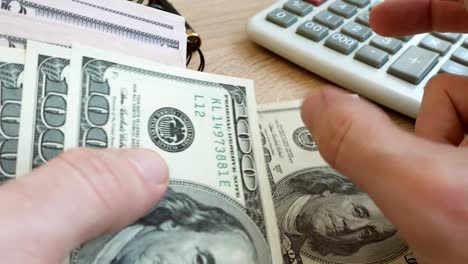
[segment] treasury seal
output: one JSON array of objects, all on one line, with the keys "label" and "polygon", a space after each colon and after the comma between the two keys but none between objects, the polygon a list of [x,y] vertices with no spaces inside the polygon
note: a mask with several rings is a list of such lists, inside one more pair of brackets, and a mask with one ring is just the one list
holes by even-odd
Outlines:
[{"label": "treasury seal", "polygon": [[195,134],[194,127],[188,116],[178,109],[166,107],[158,110],[151,115],[148,125],[149,134],[154,144],[162,150],[173,153],[183,151],[190,147],[193,142]]},{"label": "treasury seal", "polygon": [[305,127],[299,127],[301,128],[296,129],[293,134],[293,140],[296,144],[299,147],[307,151],[317,151],[318,147],[307,128]]}]

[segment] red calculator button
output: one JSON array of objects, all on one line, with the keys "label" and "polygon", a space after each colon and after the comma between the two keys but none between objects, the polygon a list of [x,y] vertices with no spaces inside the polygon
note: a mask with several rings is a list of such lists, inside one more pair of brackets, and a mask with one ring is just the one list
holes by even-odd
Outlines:
[{"label": "red calculator button", "polygon": [[319,6],[328,0],[303,0],[310,3],[314,5],[315,6]]}]

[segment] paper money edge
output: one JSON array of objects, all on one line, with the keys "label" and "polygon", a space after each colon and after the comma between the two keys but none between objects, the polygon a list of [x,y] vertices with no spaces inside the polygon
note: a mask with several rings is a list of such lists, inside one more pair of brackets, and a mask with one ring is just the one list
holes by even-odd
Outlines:
[{"label": "paper money edge", "polygon": [[69,89],[73,94],[69,93],[71,98],[77,98],[72,102],[76,102],[70,110],[70,116],[66,132],[74,131],[74,138],[69,137],[65,139],[66,143],[65,148],[70,149],[77,146],[79,141],[78,134],[81,115],[81,85],[82,69],[81,69],[83,54],[90,57],[110,61],[115,61],[115,58],[123,58],[123,62],[116,62],[131,67],[149,69],[153,71],[165,74],[179,76],[185,78],[193,78],[199,80],[206,80],[209,82],[216,82],[235,85],[245,85],[247,94],[247,105],[251,116],[250,128],[254,143],[254,153],[258,175],[260,199],[262,203],[265,222],[266,234],[273,264],[282,264],[281,248],[279,242],[279,236],[270,185],[267,177],[264,158],[261,146],[260,130],[259,129],[255,94],[253,81],[234,77],[224,76],[183,69],[171,66],[167,66],[118,53],[101,50],[75,43],[72,50],[71,69],[71,82]]},{"label": "paper money edge", "polygon": [[304,100],[300,99],[296,99],[298,100],[285,101],[281,102],[271,102],[258,105],[257,110],[258,114],[264,113],[265,112],[269,112],[273,111],[273,112],[281,110],[290,109],[296,109],[300,108]]},{"label": "paper money edge", "polygon": [[13,48],[4,47],[0,47],[0,54],[2,54],[2,56],[0,59],[0,60],[5,62],[7,61],[13,63],[24,64],[25,62],[25,52],[26,51]]},{"label": "paper money edge", "polygon": [[[2,55],[0,58],[0,62],[8,63],[21,64],[24,68],[25,62],[25,51],[12,48],[0,47],[0,54]],[[24,92],[24,83],[23,85],[22,96],[21,100],[20,119],[21,120],[22,111],[22,106],[23,104],[22,100]],[[17,146],[16,154],[17,156],[16,165],[18,164],[18,160],[19,144]],[[11,178],[18,177],[18,173],[16,167],[15,169],[15,176]],[[0,178],[7,178],[7,176],[0,176]],[[18,132],[18,137],[17,142],[19,142],[19,134]],[[23,79],[24,77],[24,69],[23,71]]]},{"label": "paper money edge", "polygon": [[[38,90],[36,83],[38,75],[37,70],[38,59],[39,55],[48,55],[54,57],[62,57],[66,58],[71,56],[71,50],[67,48],[61,47],[54,45],[42,43],[34,41],[28,41],[25,60],[25,64],[23,92],[23,96],[21,108],[21,118],[18,142],[17,175],[20,176],[32,171],[32,162],[34,143],[34,132],[36,125],[35,121],[36,119],[37,94]],[[31,164],[31,168],[27,167]]]}]

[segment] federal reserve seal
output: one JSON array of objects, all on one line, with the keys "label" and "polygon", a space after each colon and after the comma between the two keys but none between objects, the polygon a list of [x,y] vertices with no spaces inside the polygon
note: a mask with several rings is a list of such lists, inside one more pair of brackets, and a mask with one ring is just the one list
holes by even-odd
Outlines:
[{"label": "federal reserve seal", "polygon": [[307,128],[305,127],[299,127],[301,128],[296,129],[293,134],[293,140],[296,144],[299,147],[307,151],[317,151],[318,147]]},{"label": "federal reserve seal", "polygon": [[158,110],[150,117],[148,127],[150,137],[156,146],[165,151],[173,153],[185,151],[193,142],[195,134],[193,125],[188,116],[178,109],[166,107]]}]

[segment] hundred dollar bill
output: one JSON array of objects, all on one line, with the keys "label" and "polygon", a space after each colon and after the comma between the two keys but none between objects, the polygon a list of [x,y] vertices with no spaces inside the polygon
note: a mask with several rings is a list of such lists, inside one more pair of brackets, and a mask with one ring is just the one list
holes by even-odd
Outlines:
[{"label": "hundred dollar bill", "polygon": [[13,49],[0,47],[0,134],[0,183],[12,178],[16,177],[16,166],[18,143],[18,136],[20,115],[21,111],[23,82],[24,60],[24,51]]},{"label": "hundred dollar bill", "polygon": [[369,197],[346,178],[330,168],[320,155],[313,137],[303,124],[300,114],[300,101],[267,105],[259,107],[259,120],[267,171],[271,183],[276,215],[281,239],[281,244],[284,263],[302,263],[306,264],[319,263],[373,263],[377,264],[390,263],[415,263],[412,253],[395,229]]},{"label": "hundred dollar bill", "polygon": [[157,151],[168,162],[171,178],[170,191],[161,204],[140,221],[114,234],[107,235],[85,244],[71,255],[70,262],[75,264],[96,263],[106,264],[117,263],[138,263],[138,259],[145,258],[154,263],[279,263],[280,249],[270,190],[261,151],[254,92],[252,81],[226,77],[167,67],[109,52],[75,46],[72,51],[70,97],[78,99],[70,107],[70,119],[67,125],[66,149],[74,147],[118,148],[141,147]]},{"label": "hundred dollar bill", "polygon": [[69,70],[71,54],[71,50],[67,48],[30,41],[27,48],[24,86],[26,91],[23,96],[22,114],[20,124],[18,160],[17,167],[17,175],[20,176],[45,163],[62,152],[64,148],[65,133],[64,128],[67,117],[67,113],[69,86]]},{"label": "hundred dollar bill", "polygon": [[[160,26],[160,22],[140,18],[135,14],[131,14],[123,12],[118,12],[114,9],[120,4],[129,5],[135,5],[124,1],[113,1],[113,8],[106,8],[101,5],[95,5],[81,1],[65,0],[1,0],[1,8],[8,11],[23,14],[29,17],[38,17],[52,21],[107,33],[123,38],[134,40],[162,48],[166,50],[176,51],[178,56],[185,59],[186,55],[186,38],[185,31],[176,31],[169,28]],[[174,18],[172,22],[176,24],[178,28],[183,27],[185,22],[183,17],[170,14],[165,14],[166,17]],[[145,8],[146,12],[154,12],[163,13],[149,8]],[[129,12],[134,9],[128,8]],[[172,21],[166,21],[168,24]]]},{"label": "hundred dollar bill", "polygon": [[107,33],[66,24],[58,23],[38,17],[25,16],[10,12],[0,10],[0,46],[21,48],[25,48],[27,40],[31,40],[71,47],[72,43],[77,42],[86,45],[108,50],[120,52],[152,60],[161,63],[174,66],[185,67],[185,57],[175,50],[170,50],[164,49],[155,45],[151,45],[138,41],[120,37]]}]

